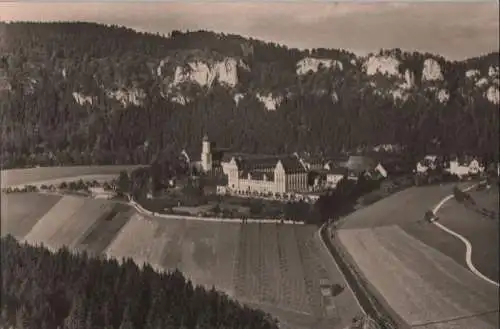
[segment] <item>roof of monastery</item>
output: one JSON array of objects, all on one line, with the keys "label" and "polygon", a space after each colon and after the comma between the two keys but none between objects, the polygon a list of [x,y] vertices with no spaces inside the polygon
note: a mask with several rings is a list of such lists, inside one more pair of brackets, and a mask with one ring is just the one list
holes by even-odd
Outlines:
[{"label": "roof of monastery", "polygon": [[306,171],[304,167],[296,157],[292,155],[285,156],[273,156],[257,157],[245,159],[237,159],[238,169],[247,172],[256,172],[254,171],[268,172],[273,171],[279,161],[281,161],[286,174],[299,173],[305,173]]},{"label": "roof of monastery", "polygon": [[245,179],[249,179],[248,178],[249,173],[252,180],[265,180],[264,178],[269,181],[273,181],[274,179],[274,172],[272,171],[268,172],[256,171],[248,171],[244,170],[240,173],[239,178]]}]

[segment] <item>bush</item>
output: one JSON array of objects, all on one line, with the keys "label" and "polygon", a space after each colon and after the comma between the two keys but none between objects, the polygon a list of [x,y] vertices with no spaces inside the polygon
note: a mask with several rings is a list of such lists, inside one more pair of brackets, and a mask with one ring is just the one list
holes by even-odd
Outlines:
[{"label": "bush", "polygon": [[373,192],[361,197],[359,201],[361,202],[358,202],[364,206],[366,206],[372,204],[382,199],[382,195],[381,194],[377,192]]}]

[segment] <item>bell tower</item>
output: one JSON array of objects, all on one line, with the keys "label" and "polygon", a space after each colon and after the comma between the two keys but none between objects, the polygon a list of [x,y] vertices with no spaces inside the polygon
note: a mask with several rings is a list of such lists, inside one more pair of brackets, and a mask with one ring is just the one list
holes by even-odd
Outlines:
[{"label": "bell tower", "polygon": [[202,170],[206,172],[212,170],[212,161],[211,144],[209,140],[207,135],[205,134],[202,141],[202,147],[201,160]]}]

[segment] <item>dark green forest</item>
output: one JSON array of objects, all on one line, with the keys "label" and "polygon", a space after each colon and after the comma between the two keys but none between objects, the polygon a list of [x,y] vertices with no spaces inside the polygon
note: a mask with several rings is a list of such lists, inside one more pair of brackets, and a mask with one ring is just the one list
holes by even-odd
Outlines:
[{"label": "dark green forest", "polygon": [[[36,165],[149,163],[161,151],[197,146],[205,132],[219,145],[243,152],[276,153],[290,153],[300,151],[329,155],[348,150],[382,144],[402,144],[414,157],[430,151],[445,152],[498,153],[498,106],[487,100],[483,91],[465,79],[465,70],[476,69],[486,77],[490,66],[498,67],[498,52],[459,62],[450,62],[439,56],[395,49],[379,51],[401,60],[400,71],[408,70],[414,74],[416,84],[406,102],[372,92],[390,90],[392,81],[380,75],[367,76],[361,68],[362,59],[347,51],[332,49],[297,50],[280,45],[228,34],[218,34],[206,31],[188,32],[174,31],[167,36],[139,33],[127,28],[89,23],[26,23],[0,23],[0,117],[2,146],[1,155],[3,167],[19,167]],[[238,68],[238,84],[232,88],[216,83],[209,88],[190,83],[180,86],[182,94],[193,100],[184,105],[167,100],[161,96],[176,67],[197,60],[212,62],[229,57],[243,61],[248,69]],[[429,83],[421,81],[422,65],[426,58],[434,58],[442,67],[444,79],[437,87],[448,89],[450,100],[441,104],[429,90]],[[296,62],[307,56],[336,59],[342,62],[344,69],[340,72],[325,68],[300,76],[296,74]],[[143,90],[146,95],[142,104],[125,106],[115,99],[106,96],[106,90]],[[268,111],[256,97],[257,93],[283,96],[284,100],[276,111]],[[94,102],[78,105],[72,95],[73,91],[96,98]],[[161,77],[156,73],[160,62],[168,58]],[[237,105],[233,98],[236,93],[247,94]],[[337,94],[338,101],[332,101],[331,91]]]},{"label": "dark green forest", "polygon": [[277,329],[277,322],[267,314],[257,310],[250,309],[230,299],[225,295],[214,290],[209,291],[199,286],[195,286],[178,271],[166,273],[157,273],[147,264],[141,270],[130,259],[121,264],[114,260],[107,260],[89,257],[85,254],[74,254],[63,248],[54,254],[43,248],[19,244],[13,237],[7,236],[0,239],[2,285],[0,327],[22,329],[98,329],[231,329]]}]

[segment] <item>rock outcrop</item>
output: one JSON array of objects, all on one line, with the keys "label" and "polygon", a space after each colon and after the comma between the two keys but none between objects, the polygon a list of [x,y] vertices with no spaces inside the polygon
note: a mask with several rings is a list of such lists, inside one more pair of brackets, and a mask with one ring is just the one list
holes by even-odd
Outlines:
[{"label": "rock outcrop", "polygon": [[297,75],[302,75],[306,74],[310,72],[317,72],[320,68],[333,69],[341,71],[343,70],[343,65],[340,61],[332,59],[325,59],[306,57],[298,62],[296,71]]},{"label": "rock outcrop", "polygon": [[435,59],[429,58],[424,61],[422,73],[422,81],[442,81],[444,78],[441,66]]}]

